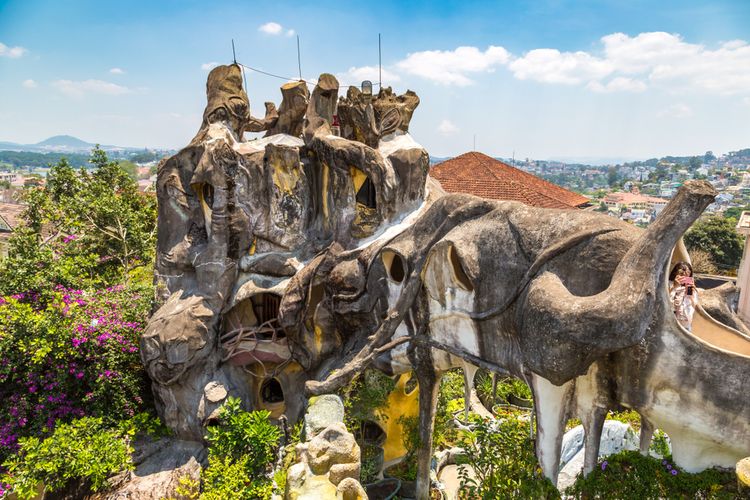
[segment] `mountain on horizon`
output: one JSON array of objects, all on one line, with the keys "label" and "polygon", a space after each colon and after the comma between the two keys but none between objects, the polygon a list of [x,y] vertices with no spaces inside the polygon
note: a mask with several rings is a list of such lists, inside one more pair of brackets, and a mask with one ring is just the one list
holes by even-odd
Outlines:
[{"label": "mountain on horizon", "polygon": [[68,135],[56,135],[33,145],[35,146],[45,148],[59,147],[72,148],[90,148],[95,146],[95,144],[89,143],[78,138]]},{"label": "mountain on horizon", "polygon": [[[0,141],[0,150],[13,151],[36,152],[85,153],[89,153],[96,145],[96,143],[90,143],[73,136],[67,135],[56,135],[34,144],[22,144],[11,142]],[[142,150],[145,148],[138,148],[99,144],[99,147],[107,152],[118,151],[135,151]]]}]

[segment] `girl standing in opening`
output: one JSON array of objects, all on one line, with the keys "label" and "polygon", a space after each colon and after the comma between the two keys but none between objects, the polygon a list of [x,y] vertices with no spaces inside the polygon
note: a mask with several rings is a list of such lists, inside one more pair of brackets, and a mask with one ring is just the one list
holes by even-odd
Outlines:
[{"label": "girl standing in opening", "polygon": [[687,330],[691,332],[692,319],[696,308],[698,304],[698,297],[693,278],[693,273],[691,265],[686,262],[678,262],[673,268],[669,276],[669,293],[674,313],[679,323]]}]

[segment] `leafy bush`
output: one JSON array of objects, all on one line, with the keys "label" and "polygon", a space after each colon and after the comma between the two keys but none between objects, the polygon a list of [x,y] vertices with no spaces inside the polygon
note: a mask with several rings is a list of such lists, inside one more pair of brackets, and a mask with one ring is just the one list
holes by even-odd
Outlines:
[{"label": "leafy bush", "polygon": [[437,449],[445,448],[453,446],[458,439],[459,434],[453,422],[454,414],[464,410],[465,405],[464,398],[464,376],[461,369],[453,369],[444,373],[441,379],[435,418],[435,422],[433,434],[433,446]]},{"label": "leafy bush", "polygon": [[129,418],[144,407],[141,395],[147,393],[147,383],[138,352],[138,340],[143,330],[151,300],[151,289],[127,289],[116,287],[95,292],[60,289],[52,291],[46,302],[36,294],[21,294],[0,298],[0,398],[4,403],[0,408],[0,461],[15,451],[19,437],[34,435],[52,430],[58,421],[65,422],[77,417],[99,416],[109,423]]},{"label": "leafy bush", "polygon": [[129,439],[135,429],[131,426],[118,429],[107,428],[102,418],[83,417],[68,424],[60,424],[51,435],[45,439],[30,437],[20,439],[18,452],[4,463],[7,470],[1,481],[22,500],[36,497],[39,483],[44,483],[47,492],[60,491],[73,481],[77,480],[86,482],[92,491],[100,491],[106,484],[106,479],[110,476],[131,467]]},{"label": "leafy bush", "polygon": [[387,408],[388,397],[397,385],[394,380],[379,371],[368,369],[363,374],[356,378],[352,382],[346,389],[343,396],[345,411],[345,423],[348,429],[358,441],[362,442],[364,438],[363,433],[363,422],[376,420],[376,413],[381,409]]},{"label": "leafy bush", "polygon": [[625,451],[608,457],[592,472],[585,479],[580,475],[576,481],[565,493],[575,498],[648,499],[674,498],[691,499],[695,498],[728,499],[737,498],[736,478],[733,472],[711,469],[695,474],[687,473],[672,464],[670,456],[661,460],[642,455],[636,451]]},{"label": "leafy bush", "polygon": [[460,458],[459,464],[471,466],[477,478],[470,477],[466,466],[459,467],[459,475],[461,482],[460,499],[535,498],[559,498],[559,493],[549,480],[544,477],[536,459],[533,443],[528,435],[528,423],[515,419],[490,420],[472,416],[473,430],[463,434],[463,444],[466,454]]},{"label": "leafy bush", "polygon": [[93,149],[89,162],[96,168],[91,172],[84,170],[77,171],[64,159],[50,169],[45,187],[29,187],[23,192],[22,200],[28,206],[24,212],[24,226],[15,231],[9,242],[8,258],[0,261],[0,295],[31,291],[42,294],[56,285],[71,288],[103,287],[130,280],[133,270],[153,262],[156,221],[156,199],[139,192],[137,184],[117,162],[110,161],[101,149]]},{"label": "leafy bush", "polygon": [[247,412],[241,409],[240,399],[229,397],[221,410],[219,425],[209,427],[207,438],[209,445],[209,466],[202,471],[203,491],[201,498],[214,500],[261,498],[271,498],[273,483],[269,476],[270,470],[281,435],[281,431],[269,421],[270,412],[264,411]]}]

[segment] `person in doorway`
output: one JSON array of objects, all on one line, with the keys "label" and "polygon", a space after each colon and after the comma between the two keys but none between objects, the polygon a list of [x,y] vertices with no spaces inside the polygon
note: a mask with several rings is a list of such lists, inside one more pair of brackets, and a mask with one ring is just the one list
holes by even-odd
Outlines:
[{"label": "person in doorway", "polygon": [[679,323],[687,330],[691,332],[693,316],[698,303],[698,296],[693,277],[692,266],[686,262],[679,262],[675,264],[669,276],[669,294],[674,313]]}]

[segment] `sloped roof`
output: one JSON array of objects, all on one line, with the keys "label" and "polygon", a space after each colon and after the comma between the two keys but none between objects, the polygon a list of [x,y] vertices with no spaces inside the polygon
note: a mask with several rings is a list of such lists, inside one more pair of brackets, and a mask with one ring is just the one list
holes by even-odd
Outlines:
[{"label": "sloped roof", "polygon": [[20,204],[0,203],[0,217],[11,229],[15,229],[21,221],[21,215],[25,208],[25,205]]},{"label": "sloped roof", "polygon": [[578,208],[590,202],[588,198],[551,183],[479,152],[469,152],[438,164],[430,170],[430,176],[438,180],[445,191],[471,194],[485,198],[503,200],[515,200],[528,205],[547,208]]}]

